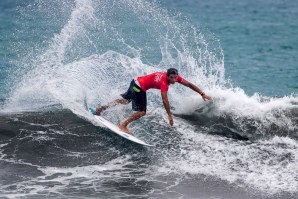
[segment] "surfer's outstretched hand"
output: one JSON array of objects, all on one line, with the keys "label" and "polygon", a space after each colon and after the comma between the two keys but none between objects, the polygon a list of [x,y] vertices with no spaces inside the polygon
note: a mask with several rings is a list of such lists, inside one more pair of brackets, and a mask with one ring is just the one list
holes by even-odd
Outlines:
[{"label": "surfer's outstretched hand", "polygon": [[202,97],[204,101],[208,100],[212,100],[213,99],[209,96],[205,94],[203,94]]}]

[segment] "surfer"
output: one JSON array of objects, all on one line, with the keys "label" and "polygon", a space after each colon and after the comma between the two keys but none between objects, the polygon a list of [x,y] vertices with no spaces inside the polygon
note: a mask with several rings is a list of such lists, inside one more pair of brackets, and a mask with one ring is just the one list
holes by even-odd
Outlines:
[{"label": "surfer", "polygon": [[168,88],[170,84],[177,82],[185,86],[190,88],[201,95],[204,101],[211,100],[211,97],[207,95],[201,90],[196,86],[190,82],[184,79],[178,74],[178,70],[174,68],[170,68],[165,72],[157,72],[143,76],[140,76],[132,80],[128,89],[124,94],[121,94],[122,98],[111,102],[104,106],[96,106],[96,114],[100,115],[102,111],[106,110],[107,108],[112,107],[118,104],[127,104],[132,102],[132,110],[137,111],[127,118],[127,119],[120,123],[119,128],[123,131],[127,133],[131,134],[126,126],[133,121],[138,119],[146,114],[146,108],[147,104],[146,91],[151,88],[160,89],[162,98],[163,104],[168,115],[169,123],[173,127],[173,119],[167,94]]}]

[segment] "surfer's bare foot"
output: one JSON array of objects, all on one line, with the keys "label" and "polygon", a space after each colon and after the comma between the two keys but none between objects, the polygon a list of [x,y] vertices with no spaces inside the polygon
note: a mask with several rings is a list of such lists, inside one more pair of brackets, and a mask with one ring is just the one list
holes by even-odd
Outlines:
[{"label": "surfer's bare foot", "polygon": [[106,108],[106,106],[97,106],[95,111],[96,113],[96,115],[100,115],[102,111],[104,111]]},{"label": "surfer's bare foot", "polygon": [[130,133],[128,129],[124,124],[121,124],[118,126],[120,130],[131,135],[133,134],[131,133]]}]

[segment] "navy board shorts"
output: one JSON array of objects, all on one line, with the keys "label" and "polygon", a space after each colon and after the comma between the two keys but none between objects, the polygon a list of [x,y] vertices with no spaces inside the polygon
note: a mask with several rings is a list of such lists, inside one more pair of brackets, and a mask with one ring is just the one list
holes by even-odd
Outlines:
[{"label": "navy board shorts", "polygon": [[128,89],[124,94],[121,94],[122,97],[130,102],[132,101],[132,109],[135,111],[142,111],[146,112],[147,100],[146,96],[146,92],[141,89],[135,82],[135,80],[132,80]]}]

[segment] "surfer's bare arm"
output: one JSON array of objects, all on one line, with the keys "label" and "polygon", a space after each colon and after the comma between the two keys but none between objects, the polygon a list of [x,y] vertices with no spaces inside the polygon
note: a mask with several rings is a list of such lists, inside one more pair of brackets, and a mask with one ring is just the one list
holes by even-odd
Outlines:
[{"label": "surfer's bare arm", "polygon": [[209,100],[211,100],[211,97],[207,95],[200,89],[195,85],[192,83],[184,79],[183,79],[181,83],[182,84],[185,86],[190,88],[201,95],[204,101],[206,101],[206,99]]},{"label": "surfer's bare arm", "polygon": [[170,110],[170,105],[168,99],[167,92],[161,92],[161,93],[163,104],[165,108],[168,115],[170,125],[173,126],[173,119],[172,114]]}]

